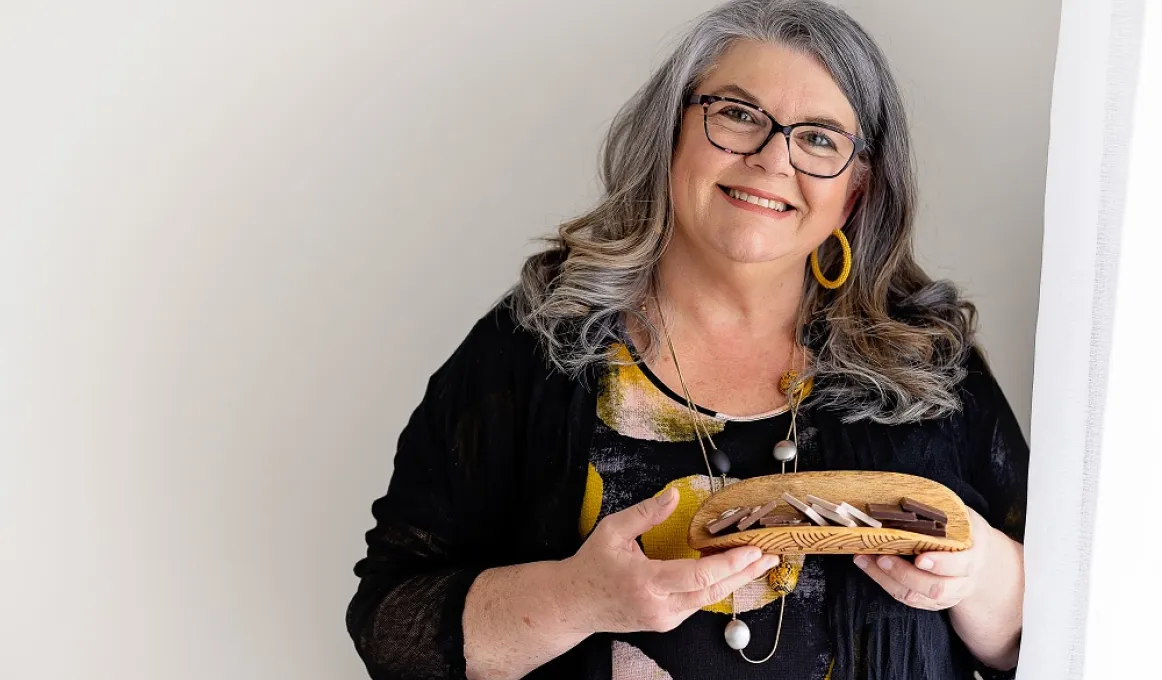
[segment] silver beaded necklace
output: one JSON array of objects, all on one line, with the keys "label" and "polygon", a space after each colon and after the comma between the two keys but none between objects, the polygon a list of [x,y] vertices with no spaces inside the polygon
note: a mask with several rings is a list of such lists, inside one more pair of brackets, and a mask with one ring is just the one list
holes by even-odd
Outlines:
[{"label": "silver beaded necklace", "polygon": [[[716,477],[714,468],[718,470],[720,479],[719,491],[726,487],[726,477],[730,467],[729,457],[717,448],[708,430],[699,420],[697,410],[683,375],[674,345],[660,305],[655,301],[663,332],[683,393],[687,408],[708,472],[712,494],[717,492],[714,485]],[[777,443],[773,451],[774,458],[781,464],[781,473],[787,473],[787,462],[793,462],[792,472],[797,472],[798,461],[797,450],[797,414],[799,403],[805,394],[805,387],[795,385],[796,374],[789,370],[784,376],[780,388],[787,392],[791,416],[791,422],[786,439]],[[738,652],[743,659],[752,664],[761,664],[771,659],[779,646],[786,605],[786,592],[781,596],[780,609],[775,641],[770,652],[761,659],[751,659],[744,653],[751,636],[749,626],[738,618],[736,596],[731,592],[731,620],[725,628],[724,635],[727,645]],[[791,356],[795,355],[795,345],[792,345]]]}]

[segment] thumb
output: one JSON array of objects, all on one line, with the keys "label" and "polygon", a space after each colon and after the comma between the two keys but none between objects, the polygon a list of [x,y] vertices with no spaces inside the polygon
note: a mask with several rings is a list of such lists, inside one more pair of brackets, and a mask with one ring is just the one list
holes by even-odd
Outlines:
[{"label": "thumb", "polygon": [[626,540],[633,540],[650,529],[661,523],[672,514],[677,505],[678,491],[672,487],[655,497],[647,499],[621,511],[610,515],[605,520],[608,530],[618,538]]}]

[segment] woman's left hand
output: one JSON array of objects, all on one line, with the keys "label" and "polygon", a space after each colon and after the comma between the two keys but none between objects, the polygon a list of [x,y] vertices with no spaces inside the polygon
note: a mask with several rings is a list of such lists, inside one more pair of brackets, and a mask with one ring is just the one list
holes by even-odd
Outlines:
[{"label": "woman's left hand", "polygon": [[884,555],[879,556],[857,555],[854,562],[895,599],[914,608],[936,611],[954,607],[972,595],[984,579],[991,540],[995,531],[981,515],[968,508],[973,546],[961,552],[930,552],[917,555],[914,564],[900,557]]}]

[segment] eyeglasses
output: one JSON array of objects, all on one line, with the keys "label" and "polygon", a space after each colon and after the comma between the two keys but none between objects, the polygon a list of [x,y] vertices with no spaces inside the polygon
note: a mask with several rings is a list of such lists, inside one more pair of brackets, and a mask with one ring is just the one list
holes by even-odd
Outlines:
[{"label": "eyeglasses", "polygon": [[729,153],[746,156],[759,153],[777,133],[782,133],[786,139],[791,166],[801,173],[818,178],[834,178],[846,170],[856,155],[867,148],[867,141],[833,126],[817,123],[780,124],[764,109],[745,101],[721,96],[693,94],[687,101],[687,105],[701,105],[704,111],[704,127],[708,140],[716,147]]}]

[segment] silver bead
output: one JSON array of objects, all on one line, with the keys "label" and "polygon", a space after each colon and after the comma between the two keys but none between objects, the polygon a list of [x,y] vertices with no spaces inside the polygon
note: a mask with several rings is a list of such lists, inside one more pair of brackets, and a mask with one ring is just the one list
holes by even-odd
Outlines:
[{"label": "silver bead", "polygon": [[794,442],[784,440],[777,443],[774,448],[774,456],[777,461],[782,462],[789,462],[795,459],[797,455],[797,448]]},{"label": "silver bead", "polygon": [[743,650],[749,643],[751,635],[749,628],[742,620],[734,619],[727,624],[725,631],[725,636],[726,642],[733,650]]}]

